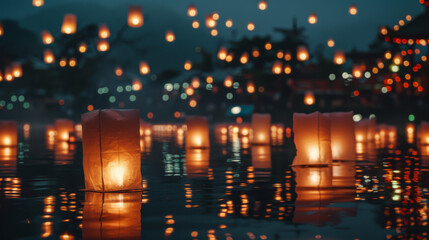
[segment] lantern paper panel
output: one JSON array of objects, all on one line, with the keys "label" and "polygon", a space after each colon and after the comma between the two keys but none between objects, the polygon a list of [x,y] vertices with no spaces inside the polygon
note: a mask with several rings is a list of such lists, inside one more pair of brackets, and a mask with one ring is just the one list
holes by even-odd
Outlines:
[{"label": "lantern paper panel", "polygon": [[271,125],[271,115],[269,114],[252,114],[251,127],[252,125],[252,144],[269,145],[270,143],[271,137],[270,133]]},{"label": "lantern paper panel", "polygon": [[86,192],[85,195],[85,201],[83,209],[82,232],[83,239],[141,239],[141,200],[142,202],[141,192],[110,193]]},{"label": "lantern paper panel", "polygon": [[82,121],[83,137],[82,141],[83,149],[83,164],[86,190],[95,191],[115,191],[138,190],[142,189],[141,164],[139,126],[139,110],[95,110],[82,115]]},{"label": "lantern paper panel", "polygon": [[72,120],[66,119],[56,119],[55,122],[56,140],[61,141],[68,141],[69,139],[69,134],[74,132],[74,123]]},{"label": "lantern paper panel", "polygon": [[294,113],[293,118],[294,141],[297,149],[297,154],[293,162],[293,165],[326,165],[332,163],[332,157],[330,133],[330,123],[329,118],[318,112],[308,114]]},{"label": "lantern paper panel", "polygon": [[331,148],[332,154],[332,160],[349,160],[353,161],[356,160],[355,129],[355,124],[353,120],[353,112],[336,112],[324,114],[330,119]]},{"label": "lantern paper panel", "polygon": [[210,146],[209,135],[209,128],[208,121],[207,117],[191,116],[186,118],[186,124],[187,128],[185,138],[186,144],[186,148],[209,148]]},{"label": "lantern paper panel", "polygon": [[186,149],[185,158],[185,160],[186,174],[188,178],[203,177],[207,177],[210,164],[210,149],[195,149],[189,148],[191,149]]},{"label": "lantern paper panel", "polygon": [[18,129],[17,122],[15,121],[0,121],[0,147],[13,147],[17,146],[18,142]]}]

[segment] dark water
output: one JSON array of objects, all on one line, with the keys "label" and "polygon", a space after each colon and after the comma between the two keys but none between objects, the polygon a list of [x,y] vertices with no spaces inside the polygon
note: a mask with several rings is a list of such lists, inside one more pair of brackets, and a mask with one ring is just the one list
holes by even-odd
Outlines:
[{"label": "dark water", "polygon": [[371,154],[361,149],[358,162],[340,162],[328,167],[316,168],[294,168],[290,166],[294,156],[291,139],[276,142],[275,146],[251,146],[245,140],[229,138],[225,145],[220,139],[213,139],[210,150],[185,151],[182,138],[156,135],[143,139],[142,170],[144,192],[131,193],[83,193],[84,184],[81,143],[51,142],[44,139],[44,131],[31,130],[30,138],[21,141],[17,149],[2,149],[0,165],[0,239],[118,239],[350,239],[427,239],[429,180],[429,159],[420,157],[418,149],[410,145],[400,144],[392,149],[378,149]]}]

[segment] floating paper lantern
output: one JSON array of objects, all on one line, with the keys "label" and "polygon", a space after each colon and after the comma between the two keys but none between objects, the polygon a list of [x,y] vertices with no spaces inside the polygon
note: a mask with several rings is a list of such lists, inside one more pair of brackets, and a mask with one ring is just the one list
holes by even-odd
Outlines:
[{"label": "floating paper lantern", "polygon": [[314,93],[311,91],[307,91],[304,96],[304,104],[306,105],[310,105],[308,106],[314,105],[316,101],[315,98]]},{"label": "floating paper lantern", "polygon": [[335,41],[333,39],[329,39],[327,42],[328,47],[334,47],[335,45]]},{"label": "floating paper lantern", "polygon": [[100,39],[106,39],[110,37],[111,35],[110,31],[107,25],[103,24],[99,26],[99,30],[98,34]]},{"label": "floating paper lantern", "polygon": [[139,6],[130,6],[128,12],[128,26],[133,28],[137,28],[142,27],[144,23],[143,12],[141,7]]},{"label": "floating paper lantern", "polygon": [[194,20],[192,23],[192,27],[195,29],[199,28],[200,24],[197,20]]},{"label": "floating paper lantern", "polygon": [[300,46],[298,47],[297,48],[297,60],[300,61],[307,61],[309,58],[309,54],[307,48],[304,46]]},{"label": "floating paper lantern", "polygon": [[247,63],[249,58],[249,54],[246,52],[244,52],[240,58],[240,62],[241,64],[245,64]]},{"label": "floating paper lantern", "polygon": [[354,65],[352,69],[352,74],[354,78],[360,78],[362,77],[362,73],[361,66],[359,65]]},{"label": "floating paper lantern", "polygon": [[110,49],[110,45],[108,40],[99,40],[97,44],[97,50],[101,52],[105,52],[109,50]]},{"label": "floating paper lantern", "polygon": [[267,1],[265,0],[261,0],[258,5],[258,7],[261,11],[262,9],[262,11],[267,9]]},{"label": "floating paper lantern", "polygon": [[63,19],[63,23],[61,28],[61,32],[64,34],[72,34],[76,33],[77,25],[77,19],[75,15],[71,14],[66,14]]},{"label": "floating paper lantern", "polygon": [[75,146],[66,141],[59,141],[61,142],[56,142],[54,146],[54,155],[55,165],[67,165],[72,163],[73,157],[73,153],[71,150]]},{"label": "floating paper lantern", "polygon": [[14,77],[11,67],[7,67],[5,68],[4,79],[9,82],[14,80]]},{"label": "floating paper lantern", "polygon": [[85,200],[83,208],[82,233],[83,239],[141,239],[141,214],[142,196],[141,192],[110,193],[85,192]]},{"label": "floating paper lantern", "polygon": [[50,49],[46,49],[44,52],[44,62],[47,64],[51,64],[55,61],[55,57],[53,53]]},{"label": "floating paper lantern", "polygon": [[314,14],[310,14],[310,16],[308,18],[308,22],[311,24],[316,24],[318,20],[317,17],[317,15],[313,13]]},{"label": "floating paper lantern", "polygon": [[142,189],[141,165],[139,127],[139,114],[138,110],[95,110],[82,114],[83,142],[83,164],[85,179],[85,186],[86,190],[95,191],[113,191],[136,190]]},{"label": "floating paper lantern", "polygon": [[210,149],[186,149],[185,158],[185,164],[187,177],[204,177],[208,175],[208,171],[210,163]]},{"label": "floating paper lantern", "polygon": [[266,145],[270,144],[270,135],[271,119],[271,115],[269,114],[252,114],[252,119],[251,123],[252,129],[252,144]]},{"label": "floating paper lantern", "polygon": [[227,28],[231,28],[233,25],[233,21],[229,19],[225,22],[225,25]]},{"label": "floating paper lantern", "polygon": [[22,67],[20,63],[14,63],[12,67],[12,73],[14,77],[14,78],[18,78],[22,77],[23,73]]},{"label": "floating paper lantern", "polygon": [[167,30],[165,36],[165,38],[167,42],[171,42],[175,41],[175,37],[174,33],[170,30]]},{"label": "floating paper lantern", "polygon": [[341,65],[345,63],[346,62],[345,53],[341,50],[337,50],[334,54],[334,63],[338,65]]},{"label": "floating paper lantern", "polygon": [[192,4],[188,6],[188,10],[187,12],[188,16],[193,17],[195,17],[196,16],[198,12],[196,7],[194,6],[196,5],[192,5]]},{"label": "floating paper lantern", "polygon": [[271,156],[271,146],[267,145],[255,145],[251,146],[251,154],[252,166],[256,169],[271,169],[272,165]]},{"label": "floating paper lantern", "polygon": [[15,121],[0,121],[0,147],[13,147],[17,146],[18,142],[18,133],[17,122]]},{"label": "floating paper lantern", "polygon": [[140,91],[142,88],[142,84],[140,80],[138,79],[134,79],[132,85],[133,92],[134,91]]},{"label": "floating paper lantern", "polygon": [[403,59],[401,54],[397,53],[393,58],[393,62],[395,65],[399,65],[401,64]]},{"label": "floating paper lantern", "polygon": [[213,15],[212,14],[208,14],[207,16],[206,14],[205,23],[207,28],[212,28],[216,27],[217,23],[215,19],[213,19]]},{"label": "floating paper lantern", "polygon": [[249,22],[247,25],[248,32],[249,31],[253,31],[255,28],[255,26],[253,22]]},{"label": "floating paper lantern", "polygon": [[331,147],[333,160],[347,160],[352,161],[356,160],[356,153],[355,146],[356,148],[355,139],[355,124],[353,120],[353,112],[335,112],[333,113],[325,114],[330,120]]},{"label": "floating paper lantern", "polygon": [[358,12],[356,5],[352,5],[349,7],[349,11],[350,15],[356,15]]},{"label": "floating paper lantern", "polygon": [[190,60],[186,60],[184,64],[184,69],[188,71],[192,69],[192,62]]},{"label": "floating paper lantern", "polygon": [[142,75],[146,75],[150,73],[150,68],[147,62],[143,61],[141,63],[140,61],[140,65],[139,68],[140,72]]},{"label": "floating paper lantern", "polygon": [[282,73],[283,63],[280,61],[276,61],[273,63],[272,72],[272,73],[278,75]]},{"label": "floating paper lantern", "polygon": [[187,126],[186,134],[185,139],[186,137],[186,148],[209,148],[210,144],[209,137],[209,130],[208,121],[207,117],[190,116],[192,117],[186,117],[186,128]]},{"label": "floating paper lantern", "polygon": [[41,36],[42,40],[45,45],[48,45],[54,42],[54,38],[50,32],[46,30],[44,31],[42,31]]},{"label": "floating paper lantern", "polygon": [[68,141],[69,139],[69,133],[74,132],[74,124],[72,120],[66,119],[56,119],[55,122],[56,140],[63,141]]},{"label": "floating paper lantern", "polygon": [[78,48],[79,52],[81,53],[85,53],[87,51],[87,47],[86,43],[81,43]]},{"label": "floating paper lantern", "polygon": [[30,136],[30,132],[31,128],[30,124],[26,123],[23,126],[23,135],[25,140],[28,140]]},{"label": "floating paper lantern", "polygon": [[36,7],[40,7],[44,5],[44,0],[33,0],[32,3],[33,6]]},{"label": "floating paper lantern", "polygon": [[297,155],[293,161],[293,165],[327,165],[332,163],[331,141],[330,136],[330,123],[329,118],[318,112],[310,114],[294,113],[293,120],[294,141],[297,149]]}]

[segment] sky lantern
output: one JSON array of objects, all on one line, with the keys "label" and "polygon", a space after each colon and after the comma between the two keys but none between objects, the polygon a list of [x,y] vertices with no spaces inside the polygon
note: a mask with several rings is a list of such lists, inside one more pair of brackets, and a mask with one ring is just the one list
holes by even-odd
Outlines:
[{"label": "sky lantern", "polygon": [[9,82],[14,80],[14,77],[11,67],[6,67],[5,70],[4,75],[4,79]]},{"label": "sky lantern", "polygon": [[140,62],[139,66],[140,74],[145,75],[149,74],[150,72],[150,68],[147,62],[143,61],[141,62]]},{"label": "sky lantern", "polygon": [[309,53],[306,46],[298,46],[297,49],[297,60],[300,61],[307,61],[309,58]]},{"label": "sky lantern", "polygon": [[226,48],[225,47],[221,47],[218,52],[217,57],[218,55],[218,59],[223,60],[225,60],[228,53]]},{"label": "sky lantern", "polygon": [[315,112],[310,114],[296,113],[293,114],[293,127],[295,143],[297,150],[297,155],[293,161],[293,165],[325,165],[332,164],[331,138],[330,135],[330,122],[328,117],[319,112]]},{"label": "sky lantern", "polygon": [[307,91],[306,93],[305,91],[304,100],[304,104],[309,106],[314,105],[316,101],[315,98],[314,93],[311,91]]},{"label": "sky lantern", "polygon": [[130,6],[128,10],[128,20],[127,18],[128,25],[129,27],[136,28],[142,27],[144,23],[143,11],[141,7],[133,5],[134,6]]},{"label": "sky lantern", "polygon": [[68,141],[69,139],[69,133],[75,132],[74,131],[74,124],[72,120],[66,119],[56,119],[55,122],[56,140],[61,141]]},{"label": "sky lantern", "polygon": [[205,19],[205,23],[207,28],[212,28],[216,27],[217,23],[215,19],[213,18],[213,14],[207,14]]},{"label": "sky lantern", "polygon": [[167,42],[171,42],[175,41],[175,35],[171,30],[167,30],[165,36],[165,38]]},{"label": "sky lantern", "polygon": [[209,128],[208,121],[207,117],[193,116],[188,116],[190,117],[186,117],[186,126],[187,128],[185,137],[186,141],[186,147],[187,149],[192,148],[209,148],[210,146],[209,135]]},{"label": "sky lantern", "polygon": [[55,57],[52,51],[53,50],[47,49],[45,49],[44,52],[44,62],[47,64],[51,64],[55,61]]},{"label": "sky lantern", "polygon": [[355,139],[355,124],[353,120],[353,112],[335,112],[323,114],[328,117],[330,121],[331,149],[332,153],[332,159],[342,161],[352,161],[356,160],[356,154],[355,146],[356,148]]},{"label": "sky lantern", "polygon": [[198,12],[196,6],[192,4],[188,6],[188,8],[187,12],[188,16],[193,17],[195,17],[196,16]]},{"label": "sky lantern", "polygon": [[228,28],[231,28],[233,25],[233,21],[230,19],[229,19],[225,22],[225,26]]},{"label": "sky lantern", "polygon": [[231,51],[231,53],[228,53],[225,59],[225,61],[230,62],[234,59],[234,55]]},{"label": "sky lantern", "polygon": [[110,49],[110,45],[108,40],[101,39],[103,40],[99,40],[97,44],[97,50],[100,52],[105,52],[109,50]]},{"label": "sky lantern", "polygon": [[271,169],[272,167],[271,150],[271,146],[269,145],[252,145],[251,148],[251,154],[252,166],[256,169]]},{"label": "sky lantern", "polygon": [[4,120],[0,121],[0,147],[13,147],[17,146],[18,142],[18,131],[17,122],[15,121],[7,121]]},{"label": "sky lantern", "polygon": [[76,33],[77,27],[77,19],[75,15],[73,14],[65,14],[63,20],[62,26],[61,29],[61,33],[66,34],[72,34]]},{"label": "sky lantern", "polygon": [[213,14],[212,12],[212,17],[215,21],[219,20],[220,15],[218,14],[220,13],[215,12]]},{"label": "sky lantern", "polygon": [[329,39],[327,42],[328,47],[334,47],[335,45],[335,41],[333,39]]},{"label": "sky lantern", "polygon": [[354,65],[352,69],[352,74],[354,78],[361,78],[363,74],[362,73],[362,69],[361,71],[362,67],[359,65]]},{"label": "sky lantern", "polygon": [[246,64],[247,63],[249,58],[249,54],[246,52],[245,52],[241,55],[240,59],[240,63],[242,64]]},{"label": "sky lantern", "polygon": [[188,87],[185,89],[185,93],[189,96],[190,96],[194,95],[195,91],[194,88],[190,87]]},{"label": "sky lantern", "polygon": [[195,29],[199,28],[200,24],[197,20],[194,20],[192,23],[192,27]]},{"label": "sky lantern", "polygon": [[285,65],[284,68],[284,73],[286,74],[290,74],[292,71],[292,67],[291,69],[290,65]]},{"label": "sky lantern", "polygon": [[259,114],[255,113],[253,114],[252,115],[251,125],[252,131],[252,144],[263,145],[269,145],[271,140],[270,135],[271,119],[271,115],[269,114]]},{"label": "sky lantern", "polygon": [[249,22],[247,25],[248,32],[249,31],[253,31],[255,28],[255,26],[253,22]]},{"label": "sky lantern", "polygon": [[200,81],[198,77],[194,77],[191,82],[191,86],[196,89],[200,87]]},{"label": "sky lantern", "polygon": [[272,73],[278,75],[282,73],[283,67],[283,63],[280,61],[276,61],[273,63],[272,72]]},{"label": "sky lantern", "polygon": [[257,48],[253,48],[252,51],[252,56],[255,58],[259,57],[260,55],[259,49]]},{"label": "sky lantern", "polygon": [[258,5],[258,8],[262,11],[266,10],[267,8],[267,1],[265,0],[261,0]]},{"label": "sky lantern", "polygon": [[[93,192],[85,192],[85,201],[83,205],[82,232],[82,239],[141,239],[141,216],[142,196],[142,192],[111,192],[107,193]],[[63,239],[70,239],[68,238],[60,238]]]},{"label": "sky lantern", "polygon": [[229,75],[225,77],[224,82],[224,86],[228,88],[232,87],[234,80],[233,82],[233,77],[230,75]]},{"label": "sky lantern", "polygon": [[317,17],[317,15],[313,13],[314,14],[310,14],[308,18],[308,22],[311,24],[316,24],[318,20]]},{"label": "sky lantern", "polygon": [[395,65],[399,65],[401,64],[403,59],[401,54],[399,53],[397,53],[393,58],[393,62]]},{"label": "sky lantern", "polygon": [[142,89],[142,85],[141,81],[137,78],[135,78],[132,83],[132,87],[133,91],[140,91]]},{"label": "sky lantern", "polygon": [[358,12],[356,5],[352,4],[354,5],[350,5],[349,10],[350,15],[356,15]]},{"label": "sky lantern", "polygon": [[184,69],[188,71],[192,69],[192,62],[190,60],[186,60],[184,64]]},{"label": "sky lantern", "polygon": [[85,53],[87,50],[87,44],[85,43],[81,43],[78,48],[78,51],[81,53]]},{"label": "sky lantern", "polygon": [[14,63],[12,66],[12,73],[14,77],[15,78],[19,78],[23,76],[23,74],[22,65],[19,63]]},{"label": "sky lantern", "polygon": [[203,177],[209,176],[208,175],[208,173],[210,165],[210,149],[206,148],[187,148],[185,154],[185,160],[186,174],[188,178]]},{"label": "sky lantern", "polygon": [[50,32],[46,30],[44,30],[43,32],[42,30],[41,36],[43,44],[48,45],[54,42],[54,38]]},{"label": "sky lantern", "polygon": [[33,6],[36,7],[40,7],[44,5],[44,0],[33,0],[32,3]]},{"label": "sky lantern", "polygon": [[249,94],[251,94],[255,92],[255,86],[252,82],[248,82],[247,85],[246,89]]},{"label": "sky lantern", "polygon": [[102,24],[99,26],[99,30],[98,34],[100,39],[106,39],[110,37],[111,35],[110,31],[107,25],[106,24]]},{"label": "sky lantern", "polygon": [[345,53],[341,50],[337,50],[334,54],[334,63],[338,65],[341,65],[345,63],[346,61]]},{"label": "sky lantern", "polygon": [[83,136],[82,142],[83,150],[83,166],[85,178],[85,189],[89,191],[107,192],[114,191],[142,190],[141,164],[139,126],[139,110],[120,110],[106,109],[104,110],[94,110],[81,115]]}]

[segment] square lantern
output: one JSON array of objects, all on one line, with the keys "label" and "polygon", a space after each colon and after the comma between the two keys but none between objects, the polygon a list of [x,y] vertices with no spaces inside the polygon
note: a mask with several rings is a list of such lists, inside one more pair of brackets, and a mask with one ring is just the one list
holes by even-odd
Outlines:
[{"label": "square lantern", "polygon": [[332,160],[348,161],[346,160],[352,161],[356,160],[356,156],[355,131],[355,124],[353,120],[353,112],[336,112],[330,113],[323,114],[329,117],[330,121],[331,148],[332,154]]},{"label": "square lantern", "polygon": [[330,122],[328,117],[318,112],[308,114],[294,113],[293,118],[294,141],[297,149],[297,154],[293,162],[293,165],[325,165],[332,164],[332,158],[330,130]]},{"label": "square lantern", "polygon": [[82,233],[83,239],[141,239],[141,203],[142,199],[141,192],[102,193],[96,192],[86,192],[83,210]]},{"label": "square lantern", "polygon": [[207,117],[191,116],[186,118],[186,124],[187,128],[185,138],[186,144],[186,148],[209,148],[210,146],[209,135],[209,130],[208,121]]},{"label": "square lantern", "polygon": [[13,147],[17,146],[18,142],[18,131],[17,122],[15,121],[0,121],[0,147]]},{"label": "square lantern", "polygon": [[139,110],[109,110],[95,110],[82,115],[83,143],[83,164],[86,190],[93,191],[101,191],[105,192],[112,191],[141,190],[142,188],[140,144],[139,129]]},{"label": "square lantern", "polygon": [[68,141],[69,139],[69,133],[74,132],[74,123],[72,120],[66,119],[56,119],[55,121],[56,139],[58,141]]},{"label": "square lantern", "polygon": [[253,114],[252,115],[251,125],[252,129],[252,144],[269,145],[270,143],[271,137],[270,133],[271,125],[271,115],[269,114],[255,114],[257,113]]}]

